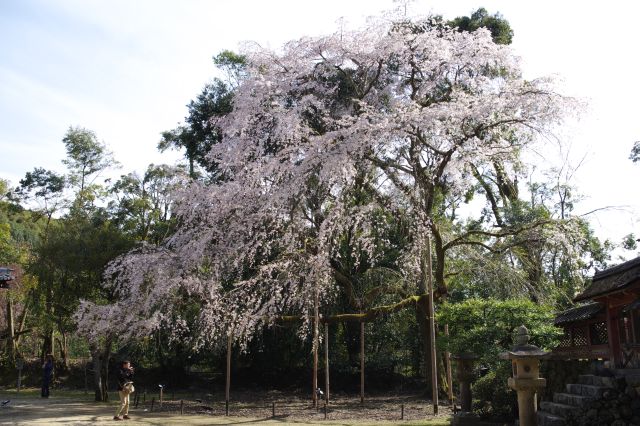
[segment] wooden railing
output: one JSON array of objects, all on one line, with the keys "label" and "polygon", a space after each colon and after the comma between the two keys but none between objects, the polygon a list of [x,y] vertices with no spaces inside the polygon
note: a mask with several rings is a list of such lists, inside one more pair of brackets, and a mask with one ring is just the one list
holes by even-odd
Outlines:
[{"label": "wooden railing", "polygon": [[551,359],[571,360],[574,359],[610,359],[610,351],[608,345],[596,345],[588,346],[584,346],[574,346],[554,348],[550,356]]}]

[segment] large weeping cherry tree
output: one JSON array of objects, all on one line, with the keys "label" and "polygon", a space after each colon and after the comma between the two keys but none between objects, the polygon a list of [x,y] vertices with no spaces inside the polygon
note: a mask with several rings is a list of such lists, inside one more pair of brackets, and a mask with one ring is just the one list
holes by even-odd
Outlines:
[{"label": "large weeping cherry tree", "polygon": [[[426,294],[425,244],[431,234],[437,253],[433,261],[437,296],[446,295],[443,249],[448,244],[434,217],[442,198],[467,192],[474,183],[474,172],[498,163],[507,167],[518,163],[521,151],[538,136],[550,134],[572,102],[554,92],[549,79],[523,80],[518,60],[509,47],[495,44],[488,31],[459,32],[429,18],[409,20],[383,17],[356,31],[292,41],[276,52],[253,44],[245,46],[246,73],[233,94],[233,112],[213,122],[223,136],[208,155],[224,178],[214,185],[195,181],[173,194],[179,228],[161,247],[144,246],[112,262],[104,276],[120,301],[107,306],[84,302],[77,314],[80,330],[90,336],[102,336],[119,323],[122,338],[135,338],[166,326],[178,336],[190,336],[194,347],[225,342],[228,335],[245,345],[256,332],[290,314],[301,318],[300,336],[309,336],[315,299],[327,307],[347,285],[339,276],[340,240],[348,231],[352,244],[374,264],[382,245],[374,216],[380,210],[402,215],[411,236],[397,260],[396,268],[411,284],[411,293],[417,296]],[[174,309],[183,298],[191,298],[200,305],[198,321],[182,320]],[[368,203],[353,203],[350,193],[364,179],[372,195]]]}]

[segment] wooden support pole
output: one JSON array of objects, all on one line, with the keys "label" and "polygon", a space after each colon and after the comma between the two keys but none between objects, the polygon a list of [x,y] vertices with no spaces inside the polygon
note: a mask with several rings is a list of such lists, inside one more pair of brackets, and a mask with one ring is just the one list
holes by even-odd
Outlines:
[{"label": "wooden support pole", "polygon": [[314,297],[314,310],[313,333],[313,368],[312,389],[313,405],[316,409],[318,406],[318,396],[317,392],[318,386],[318,362],[319,330],[319,309],[318,304],[319,304],[317,288]]},{"label": "wooden support pole", "polygon": [[[455,405],[454,404],[453,388],[452,371],[451,354],[449,351],[445,351],[445,365],[447,377],[448,399],[451,406]],[[448,324],[444,324],[444,333],[447,338],[449,337],[449,328]]]},{"label": "wooden support pole", "polygon": [[401,404],[401,420],[404,420],[404,404]]},{"label": "wooden support pole", "polygon": [[327,418],[327,413],[328,407],[327,409],[327,404],[325,401],[324,406],[324,420],[328,419]]},{"label": "wooden support pole", "polygon": [[329,363],[329,325],[325,322],[324,326],[325,354],[325,403],[328,404],[330,396],[330,386]]},{"label": "wooden support pole", "polygon": [[231,361],[232,341],[232,337],[231,332],[228,337],[227,346],[226,372],[225,393],[225,415],[229,416],[228,415],[229,411],[230,389],[230,379]]},{"label": "wooden support pole", "polygon": [[150,412],[152,412],[154,407],[155,399],[155,397],[153,397],[151,403]]},{"label": "wooden support pole", "polygon": [[426,267],[427,275],[429,311],[429,317],[431,360],[432,386],[432,396],[434,415],[438,415],[438,383],[437,356],[435,336],[434,298],[433,293],[432,269],[431,246],[431,242],[430,235],[427,233],[426,242]]},{"label": "wooden support pole", "polygon": [[276,417],[276,413],[275,402],[272,402],[272,417],[274,418]]},{"label": "wooden support pole", "polygon": [[182,399],[180,402],[180,414],[183,415],[184,413],[184,402]]},{"label": "wooden support pole", "polygon": [[365,348],[365,341],[364,343],[365,331],[364,322],[361,322],[360,325],[360,374],[360,390],[361,404],[365,403],[364,402],[364,378],[365,358],[364,354]]}]

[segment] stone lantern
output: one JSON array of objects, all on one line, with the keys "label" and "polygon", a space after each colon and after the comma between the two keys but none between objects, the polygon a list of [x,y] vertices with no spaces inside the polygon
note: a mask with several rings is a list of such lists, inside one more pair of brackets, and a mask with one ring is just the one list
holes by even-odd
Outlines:
[{"label": "stone lantern", "polygon": [[537,405],[536,394],[538,390],[546,386],[546,379],[539,377],[539,369],[540,359],[547,356],[549,353],[543,351],[539,348],[533,345],[528,344],[530,337],[529,333],[526,327],[523,325],[518,328],[515,339],[515,345],[511,351],[501,354],[500,358],[511,360],[513,377],[508,379],[508,386],[516,391],[517,395],[519,415],[519,426],[537,426]]},{"label": "stone lantern", "polygon": [[460,353],[462,354],[453,355],[452,359],[456,361],[457,365],[456,377],[459,383],[460,389],[460,397],[461,411],[455,414],[452,421],[452,426],[474,425],[477,424],[477,417],[472,411],[472,401],[471,384],[474,378],[473,367],[474,362],[479,358],[475,355],[470,353]]}]

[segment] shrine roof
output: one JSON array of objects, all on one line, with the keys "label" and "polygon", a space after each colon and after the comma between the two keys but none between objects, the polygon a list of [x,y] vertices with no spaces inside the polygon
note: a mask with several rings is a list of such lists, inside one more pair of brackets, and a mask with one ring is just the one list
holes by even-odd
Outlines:
[{"label": "shrine roof", "polygon": [[639,257],[599,272],[593,276],[591,285],[580,294],[574,298],[575,302],[591,299],[605,295],[625,288],[637,282],[640,282],[640,257]]}]

